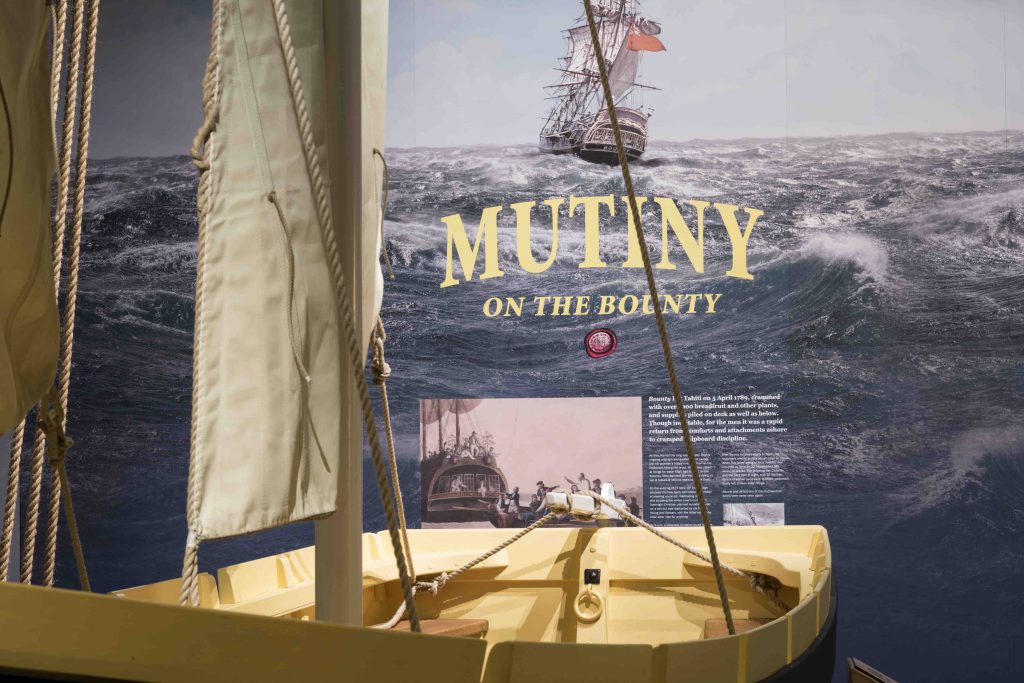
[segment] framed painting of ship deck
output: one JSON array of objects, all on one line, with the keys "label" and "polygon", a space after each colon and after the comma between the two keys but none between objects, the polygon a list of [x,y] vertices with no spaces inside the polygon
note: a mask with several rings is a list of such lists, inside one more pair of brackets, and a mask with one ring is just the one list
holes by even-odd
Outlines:
[{"label": "framed painting of ship deck", "polygon": [[[548,513],[547,493],[557,490],[602,492],[602,484],[615,482],[617,498],[626,503],[633,514],[640,515],[643,509],[641,403],[638,397],[572,397],[564,398],[432,399],[421,401],[421,449],[420,486],[422,526],[466,526],[510,528],[525,527]],[[551,524],[596,526],[597,520],[581,521],[566,513]]]},{"label": "framed painting of ship deck", "polygon": [[[919,615],[896,617],[920,643],[970,640],[970,652],[985,652],[994,681],[1013,666],[981,630],[966,632],[941,625],[970,598],[944,578],[908,586],[901,572],[961,556],[990,557],[1019,535],[1019,499],[1024,432],[1018,409],[1024,378],[1021,246],[1024,242],[1024,52],[1003,34],[1024,27],[1024,11],[1002,2],[695,2],[594,0],[595,17],[660,297],[649,297],[582,2],[408,0],[392,4],[386,155],[391,179],[384,240],[396,279],[386,281],[383,318],[388,334],[392,411],[412,523],[450,527],[526,526],[545,512],[543,491],[612,483],[617,496],[653,525],[699,524],[697,505],[653,315],[656,307],[664,313],[712,521],[728,525],[825,524],[833,540],[839,579],[861,604],[848,607],[846,637],[899,667],[906,658],[874,626],[881,606],[911,599]],[[369,525],[380,528],[378,506],[368,488]],[[936,681],[958,667],[951,659],[928,673]]]}]

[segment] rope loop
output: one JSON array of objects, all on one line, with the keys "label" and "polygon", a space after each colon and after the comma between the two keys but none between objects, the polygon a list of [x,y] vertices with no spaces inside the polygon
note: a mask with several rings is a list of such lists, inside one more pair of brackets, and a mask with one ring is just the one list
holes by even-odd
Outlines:
[{"label": "rope loop", "polygon": [[380,212],[379,220],[381,244],[381,249],[385,264],[389,275],[389,279],[394,280],[396,279],[391,258],[387,246],[385,232],[385,216],[388,204],[389,182],[389,171],[387,161],[382,151],[377,148],[373,148],[373,155],[381,159],[383,170],[383,176],[382,181],[383,189],[382,196],[379,196]]},{"label": "rope loop", "polygon": [[46,436],[46,447],[47,459],[51,466],[56,467],[65,461],[67,452],[75,442],[66,435],[64,427],[65,418],[57,390],[54,386],[51,390],[45,409],[37,419],[37,428],[43,431]]},{"label": "rope loop", "polygon": [[385,362],[380,365],[374,364],[372,369],[374,374],[374,383],[381,386],[391,375],[391,366]]},{"label": "rope loop", "polygon": [[432,595],[436,597],[442,588],[446,585],[450,578],[450,574],[447,572],[442,572],[434,581],[430,582],[430,590]]},{"label": "rope loop", "polygon": [[385,359],[384,350],[384,344],[387,337],[382,321],[378,318],[371,335],[372,354],[371,367],[373,374],[373,380],[376,385],[382,386],[391,375],[391,368]]}]

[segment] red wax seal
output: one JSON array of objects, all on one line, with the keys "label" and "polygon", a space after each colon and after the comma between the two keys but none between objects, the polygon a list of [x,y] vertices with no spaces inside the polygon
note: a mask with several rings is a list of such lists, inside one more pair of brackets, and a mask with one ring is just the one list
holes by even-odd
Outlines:
[{"label": "red wax seal", "polygon": [[598,358],[607,356],[613,353],[617,346],[617,339],[615,333],[610,328],[599,328],[591,331],[587,334],[584,340],[584,347],[588,355],[592,358]]}]

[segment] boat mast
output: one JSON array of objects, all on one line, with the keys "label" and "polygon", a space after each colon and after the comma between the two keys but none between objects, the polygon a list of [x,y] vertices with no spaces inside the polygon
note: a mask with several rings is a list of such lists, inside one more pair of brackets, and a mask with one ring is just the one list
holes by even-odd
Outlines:
[{"label": "boat mast", "polygon": [[[363,431],[353,372],[342,373],[343,392],[351,398],[338,417],[342,456],[338,473],[338,504],[336,513],[315,522],[316,566],[315,596],[317,621],[362,626],[362,489]],[[362,226],[362,90],[361,67],[362,31],[362,2],[325,2],[323,8],[323,27],[327,121],[328,174],[332,181],[331,206],[335,226]],[[362,264],[358,262],[362,251],[362,229],[335,230],[344,273],[351,295],[355,325],[360,327],[364,318],[362,307]],[[378,11],[387,22],[386,4],[379,3]],[[365,338],[368,331],[357,329],[358,338]]]}]

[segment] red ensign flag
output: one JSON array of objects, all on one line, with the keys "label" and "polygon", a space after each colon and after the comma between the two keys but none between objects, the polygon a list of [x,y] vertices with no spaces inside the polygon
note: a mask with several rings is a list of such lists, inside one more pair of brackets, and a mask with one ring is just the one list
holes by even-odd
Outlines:
[{"label": "red ensign flag", "polygon": [[654,52],[661,51],[665,51],[666,49],[662,42],[656,36],[647,35],[634,31],[629,35],[626,46],[628,50],[639,51],[650,51]]}]

